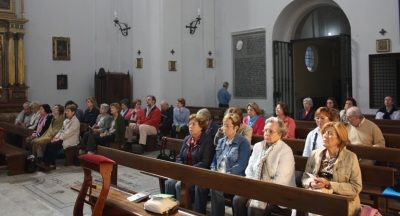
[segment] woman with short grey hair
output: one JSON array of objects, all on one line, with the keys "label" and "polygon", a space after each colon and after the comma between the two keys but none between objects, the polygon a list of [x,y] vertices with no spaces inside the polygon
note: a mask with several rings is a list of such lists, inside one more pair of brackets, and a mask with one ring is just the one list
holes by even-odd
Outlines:
[{"label": "woman with short grey hair", "polygon": [[313,121],[314,119],[313,101],[312,100],[310,97],[307,97],[303,99],[303,109],[300,110],[297,115],[297,120],[309,121]]}]

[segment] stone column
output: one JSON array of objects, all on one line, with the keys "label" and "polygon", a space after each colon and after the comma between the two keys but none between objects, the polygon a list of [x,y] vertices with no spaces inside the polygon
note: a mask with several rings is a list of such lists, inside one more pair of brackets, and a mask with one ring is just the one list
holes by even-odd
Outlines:
[{"label": "stone column", "polygon": [[24,45],[23,34],[21,33],[19,34],[18,35],[18,72],[18,84],[22,86],[23,85],[25,84],[25,75],[24,51]]},{"label": "stone column", "polygon": [[9,33],[8,38],[8,52],[7,56],[8,74],[8,81],[9,85],[14,85],[15,83],[15,77],[16,73],[15,69],[15,65],[14,40],[14,35],[13,33]]}]

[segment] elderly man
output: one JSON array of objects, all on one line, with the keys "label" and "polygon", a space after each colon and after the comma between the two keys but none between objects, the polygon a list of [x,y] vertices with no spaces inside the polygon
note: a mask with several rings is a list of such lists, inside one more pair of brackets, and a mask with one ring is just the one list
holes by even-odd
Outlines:
[{"label": "elderly man", "polygon": [[377,125],[369,120],[364,118],[359,108],[354,106],[347,109],[346,113],[346,117],[349,123],[347,126],[348,135],[351,144],[356,145],[363,145],[377,147],[385,147],[385,141],[381,131]]},{"label": "elderly man", "polygon": [[[295,163],[293,153],[290,147],[284,142],[281,139],[286,130],[284,123],[276,117],[271,117],[265,121],[264,132],[264,140],[255,144],[245,172],[247,178],[283,185],[295,187]],[[286,208],[269,203],[262,202],[260,201],[239,196],[235,196],[233,200],[233,210],[234,215],[272,215],[272,213],[276,213],[290,216],[291,210]]]},{"label": "elderly man", "polygon": [[24,127],[28,127],[30,123],[32,115],[31,109],[30,102],[25,102],[23,105],[23,109],[18,115],[15,120],[15,125],[18,125]]},{"label": "elderly man", "polygon": [[173,121],[173,112],[174,108],[171,104],[171,107],[168,102],[166,100],[162,100],[160,104],[161,110],[161,114],[160,133],[161,137],[165,136],[170,135],[172,127]]},{"label": "elderly man", "polygon": [[33,101],[30,105],[32,114],[29,125],[28,126],[27,125],[28,129],[32,129],[32,130],[36,129],[37,126],[40,118],[40,108],[41,104],[37,101]]},{"label": "elderly man", "polygon": [[380,108],[377,112],[375,118],[378,119],[399,120],[400,120],[400,113],[397,108],[398,107],[394,106],[393,98],[390,96],[386,96],[384,99],[384,107]]},{"label": "elderly man", "polygon": [[146,97],[146,100],[147,106],[144,111],[144,116],[139,119],[138,118],[136,123],[130,123],[128,127],[133,128],[133,133],[139,135],[139,145],[135,143],[132,147],[132,152],[142,154],[144,151],[144,145],[146,145],[147,137],[147,135],[157,135],[159,129],[161,118],[161,113],[160,109],[156,106],[156,100],[155,96],[151,95],[150,95]]}]

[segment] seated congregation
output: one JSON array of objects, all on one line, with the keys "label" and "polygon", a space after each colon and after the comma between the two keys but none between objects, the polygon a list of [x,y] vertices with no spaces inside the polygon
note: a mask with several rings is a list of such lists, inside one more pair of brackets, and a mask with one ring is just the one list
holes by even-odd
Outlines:
[{"label": "seated congregation", "polygon": [[[131,108],[129,100],[125,99],[119,103],[101,104],[99,109],[94,97],[86,98],[86,109],[84,113],[73,101],[69,101],[63,106],[58,104],[51,107],[47,104],[41,104],[37,102],[26,103],[14,122],[18,127],[31,129],[32,133],[23,140],[11,133],[7,135],[6,143],[18,145],[28,151],[27,159],[46,171],[54,169],[56,159],[61,149],[76,147],[80,154],[97,154],[97,146],[107,146],[138,154],[142,154],[149,145],[151,137],[155,137],[156,143],[163,136],[182,139],[180,151],[176,157],[176,163],[205,169],[224,174],[228,174],[271,183],[293,187],[299,186],[305,189],[344,196],[349,200],[348,215],[358,215],[361,210],[359,195],[363,188],[360,164],[375,166],[375,161],[358,158],[356,154],[346,148],[349,144],[373,147],[385,147],[385,139],[379,125],[364,117],[354,98],[347,98],[344,109],[339,112],[333,98],[328,98],[326,106],[314,110],[312,98],[304,98],[303,109],[299,111],[295,121],[290,115],[287,105],[283,102],[277,102],[273,117],[266,117],[265,112],[254,102],[247,103],[245,116],[242,108],[235,107],[219,108],[218,113],[222,113],[222,125],[218,124],[209,109],[204,108],[194,111],[186,105],[185,98],[178,98],[174,107],[164,100],[157,106],[155,96],[149,95],[145,98],[146,106],[142,108],[141,99],[134,100]],[[208,200],[211,199],[211,215],[224,215],[226,199],[231,201],[233,215],[292,215],[296,210],[279,205],[203,187],[199,185],[189,185],[189,208],[205,215]],[[301,176],[296,174],[295,154],[285,140],[298,138],[296,123],[314,120],[316,128],[308,128],[302,156],[308,157],[304,172]],[[384,101],[385,106],[377,111],[376,119],[398,119],[399,113],[389,95]],[[174,195],[181,202],[181,181],[169,178],[165,183],[165,193]],[[262,140],[252,145],[254,136],[261,136]]]}]

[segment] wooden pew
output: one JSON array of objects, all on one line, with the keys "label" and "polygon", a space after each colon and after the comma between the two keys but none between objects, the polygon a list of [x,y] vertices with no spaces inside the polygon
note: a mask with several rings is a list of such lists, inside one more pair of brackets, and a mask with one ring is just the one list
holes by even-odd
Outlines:
[{"label": "wooden pew", "polygon": [[204,107],[190,106],[186,106],[190,111],[191,114],[197,113],[198,110],[205,108],[209,110],[211,114],[213,120],[220,123],[220,121],[221,123],[225,112],[227,108],[211,107]]},{"label": "wooden pew", "polygon": [[400,150],[400,134],[383,134],[385,141],[385,146],[388,147],[395,148],[399,148]]},{"label": "wooden pew", "polygon": [[[306,212],[312,212],[325,215],[346,215],[348,210],[348,204],[349,198],[344,196],[316,192],[299,188],[285,186],[249,179],[243,177],[215,172],[208,170],[190,166],[155,159],[129,153],[101,146],[99,146],[98,153],[107,157],[117,162],[118,164],[151,173],[182,181],[182,188],[183,186],[182,195],[183,199],[182,203],[183,207],[187,207],[188,201],[188,186],[193,184],[225,192],[230,194],[234,194],[280,205]],[[279,194],[279,196],[270,196],[267,194]],[[191,175],[185,175],[185,173],[191,173]]]},{"label": "wooden pew", "polygon": [[3,128],[4,128],[5,132],[8,133],[14,134],[22,137],[22,141],[21,146],[24,147],[25,145],[25,139],[33,133],[33,131],[32,129],[28,129],[24,127],[19,126],[12,123],[4,122],[0,122],[0,127]]}]

